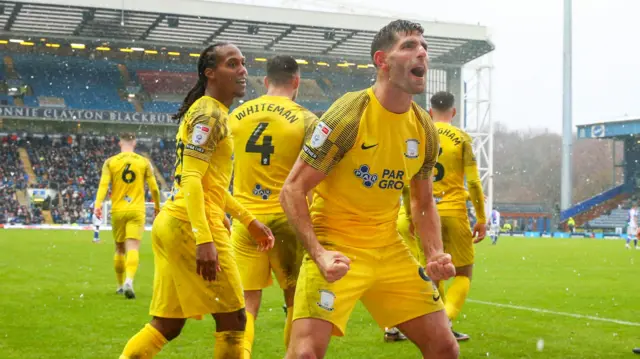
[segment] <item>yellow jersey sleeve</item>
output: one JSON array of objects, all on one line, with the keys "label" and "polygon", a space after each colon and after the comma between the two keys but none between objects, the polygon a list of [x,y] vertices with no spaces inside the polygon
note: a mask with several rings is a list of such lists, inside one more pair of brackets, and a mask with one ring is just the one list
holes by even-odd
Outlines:
[{"label": "yellow jersey sleeve", "polygon": [[204,190],[202,180],[209,167],[209,162],[216,148],[217,143],[228,135],[226,126],[221,120],[220,111],[203,111],[203,107],[207,107],[207,103],[201,102],[194,106],[194,111],[187,117],[186,132],[182,139],[184,147],[182,154],[182,172],[179,182],[185,195],[185,201],[187,214],[192,227],[197,244],[212,242],[213,240],[207,220],[205,210]]},{"label": "yellow jersey sleeve", "polygon": [[106,197],[111,181],[111,172],[109,168],[109,163],[110,159],[108,159],[103,163],[100,182],[96,197],[96,202],[94,208],[102,208],[102,205]]},{"label": "yellow jersey sleeve", "polygon": [[421,168],[414,178],[421,180],[425,180],[432,177],[432,171],[437,161],[440,146],[438,132],[430,116],[425,110],[414,104],[418,118],[426,134],[425,153],[425,158]]},{"label": "yellow jersey sleeve", "polygon": [[471,137],[461,130],[461,136],[464,140],[462,150],[464,173],[466,179],[469,196],[476,212],[477,216],[477,223],[484,224],[486,223],[486,219],[484,203],[484,197],[482,185],[479,173],[475,156],[473,153]]},{"label": "yellow jersey sleeve", "polygon": [[200,109],[196,107],[196,112],[187,125],[186,130],[186,135],[183,139],[184,143],[184,149],[182,155],[193,157],[206,162],[209,162],[218,142],[223,139],[228,135],[228,131],[227,127],[220,119],[220,111],[214,111],[213,114],[208,114],[207,111],[197,111]]},{"label": "yellow jersey sleeve", "polygon": [[145,173],[145,179],[149,187],[150,192],[154,203],[155,209],[160,209],[160,194],[157,182],[155,176],[153,166],[149,160],[147,160],[147,169]]},{"label": "yellow jersey sleeve", "polygon": [[238,220],[247,228],[251,222],[257,218],[249,211],[238,201],[233,197],[230,192],[226,192],[225,211]]},{"label": "yellow jersey sleeve", "polygon": [[315,169],[328,174],[332,169],[354,145],[357,137],[360,117],[366,107],[367,103],[366,99],[368,96],[366,92],[360,91],[361,92],[348,93],[334,103],[307,133],[301,156],[304,161]]}]

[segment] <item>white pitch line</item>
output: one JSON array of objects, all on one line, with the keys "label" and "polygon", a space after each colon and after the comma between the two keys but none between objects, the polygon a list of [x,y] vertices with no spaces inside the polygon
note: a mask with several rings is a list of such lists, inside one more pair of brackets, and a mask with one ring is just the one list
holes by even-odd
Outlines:
[{"label": "white pitch line", "polygon": [[551,314],[555,315],[572,317],[576,318],[607,322],[614,323],[622,325],[635,326],[640,326],[640,323],[636,322],[632,322],[600,317],[563,312],[560,312],[537,308],[528,307],[506,304],[491,302],[469,299],[467,299],[467,303],[468,302],[487,305],[506,308],[529,311],[533,312]]}]

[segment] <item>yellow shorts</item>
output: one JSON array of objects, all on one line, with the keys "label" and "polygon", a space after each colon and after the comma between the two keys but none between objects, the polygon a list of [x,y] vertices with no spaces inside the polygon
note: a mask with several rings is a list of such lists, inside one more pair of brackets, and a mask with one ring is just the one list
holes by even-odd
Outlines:
[{"label": "yellow shorts", "polygon": [[124,243],[128,239],[141,240],[144,231],[145,221],[145,212],[137,211],[123,211],[121,212],[112,212],[111,216],[112,228],[112,232],[116,243]]},{"label": "yellow shorts", "polygon": [[398,218],[397,223],[398,230],[403,240],[409,248],[412,254],[421,265],[424,266],[426,265],[426,260],[423,249],[422,244],[418,236],[411,233],[410,231],[411,217],[401,214]]},{"label": "yellow shorts", "polygon": [[453,264],[457,267],[460,267],[470,265],[474,263],[475,255],[475,248],[473,242],[472,232],[468,218],[465,216],[464,218],[460,217],[440,217],[444,249],[445,253],[449,253],[451,255]]},{"label": "yellow shorts", "polygon": [[381,328],[392,327],[415,318],[444,309],[439,293],[432,282],[424,280],[419,274],[420,267],[405,244],[398,238],[396,243],[381,248],[365,249],[333,244],[330,237],[321,242],[325,249],[339,251],[351,259],[350,269],[344,278],[329,284],[323,277],[314,261],[306,253],[303,260],[296,290],[293,320],[304,318],[314,318],[331,322],[334,326],[333,335],[340,336],[344,335],[349,317],[359,298]]},{"label": "yellow shorts", "polygon": [[246,228],[238,221],[233,221],[232,234],[232,240],[235,257],[239,270],[242,283],[245,290],[260,290],[270,286],[272,282],[272,270],[281,288],[286,289],[295,287],[303,254],[302,247],[299,243],[293,230],[290,226],[285,214],[256,215],[258,220],[268,226],[274,234],[275,242],[273,249],[268,252],[258,252],[256,243]]},{"label": "yellow shorts", "polygon": [[210,228],[218,254],[218,258],[222,271],[217,273],[216,280],[211,282],[206,281],[196,273],[196,244],[190,223],[174,218],[165,211],[161,211],[154,221],[152,232],[152,241],[155,267],[154,276],[153,295],[150,307],[150,315],[167,318],[194,318],[201,319],[203,315],[211,313],[224,313],[233,312],[244,308],[244,298],[238,270],[233,254],[228,231],[221,220],[217,223],[209,223]]}]

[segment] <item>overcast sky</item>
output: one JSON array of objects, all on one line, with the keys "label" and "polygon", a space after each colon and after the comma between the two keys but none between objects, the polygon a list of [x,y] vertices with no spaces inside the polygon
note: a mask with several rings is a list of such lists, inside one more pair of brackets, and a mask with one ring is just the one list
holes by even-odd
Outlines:
[{"label": "overcast sky", "polygon": [[[400,3],[384,0],[294,0],[228,0],[224,2],[249,3],[271,6],[280,6],[362,13],[373,13],[400,16],[408,13],[423,19],[479,24],[487,26],[496,48],[491,58],[494,66],[493,89],[493,119],[504,123],[511,128],[546,128],[559,133],[562,129],[562,98],[563,0],[404,0]],[[629,116],[640,116],[640,20],[640,0],[573,0],[573,124],[583,124]]]}]

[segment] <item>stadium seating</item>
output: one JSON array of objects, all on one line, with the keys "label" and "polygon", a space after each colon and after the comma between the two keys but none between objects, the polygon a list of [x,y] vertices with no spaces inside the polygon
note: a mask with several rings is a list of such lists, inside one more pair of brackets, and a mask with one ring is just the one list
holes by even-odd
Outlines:
[{"label": "stadium seating", "polygon": [[[185,95],[197,80],[194,65],[175,62],[132,61],[109,60],[102,58],[93,59],[81,56],[56,56],[47,54],[3,53],[4,57],[9,59],[0,70],[0,79],[7,80],[7,68],[11,69],[11,74],[30,87],[31,92],[21,98],[15,98],[6,94],[0,95],[0,104],[4,101],[9,105],[65,107],[73,109],[136,111],[136,107],[126,99],[127,88],[140,89],[135,98],[143,103],[139,110],[150,112],[175,113]],[[362,89],[371,85],[373,79],[370,72],[351,72],[341,69],[330,69],[319,71],[306,71],[303,66],[302,78],[298,101],[304,106],[313,111],[324,111],[336,99],[347,92]],[[263,82],[265,71],[262,64],[248,64],[249,78],[245,101],[255,98],[265,93]]]},{"label": "stadium seating", "polygon": [[173,179],[175,162],[175,145],[176,145],[174,140],[161,140],[159,144],[150,149],[150,154],[153,161],[157,168],[161,173],[166,182],[169,186],[173,183]]},{"label": "stadium seating", "polygon": [[15,69],[25,83],[31,87],[34,95],[24,97],[25,106],[39,106],[37,96],[63,97],[67,108],[78,109],[134,111],[134,107],[128,102],[122,99],[118,93],[118,89],[123,86],[116,62],[103,59],[93,59],[77,56],[67,56],[63,57],[41,54],[34,55],[12,53],[11,56],[15,65]]},{"label": "stadium seating", "polygon": [[0,224],[9,223],[42,223],[41,211],[21,206],[18,200],[17,192],[24,190],[27,186],[28,179],[24,171],[22,162],[18,153],[18,148],[24,141],[20,140],[17,135],[3,136],[0,139],[0,171]]},{"label": "stadium seating", "polygon": [[593,229],[606,229],[615,230],[615,228],[625,228],[629,220],[629,209],[621,208],[611,210],[610,214],[605,214],[595,219],[588,222],[590,227]]}]

